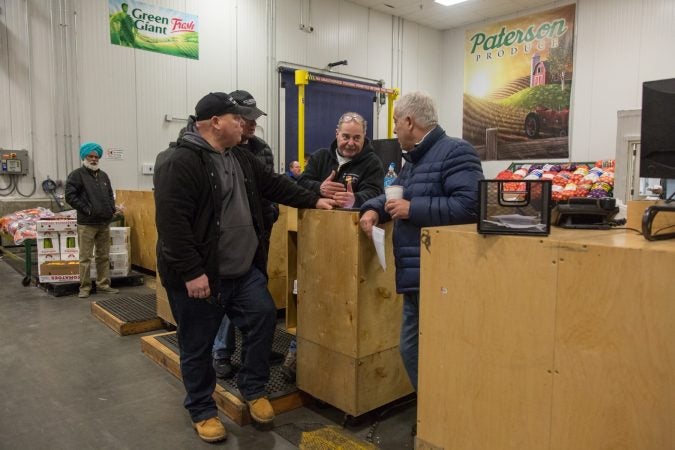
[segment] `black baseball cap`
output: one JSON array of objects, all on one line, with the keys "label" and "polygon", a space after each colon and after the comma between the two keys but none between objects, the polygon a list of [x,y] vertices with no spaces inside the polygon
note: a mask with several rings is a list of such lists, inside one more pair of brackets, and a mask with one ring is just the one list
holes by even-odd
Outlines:
[{"label": "black baseball cap", "polygon": [[231,95],[221,92],[212,92],[201,98],[195,107],[196,121],[207,120],[214,116],[218,116],[226,114],[237,114],[243,116],[248,116],[252,114],[252,109],[245,106],[239,105]]},{"label": "black baseball cap", "polygon": [[250,113],[241,115],[246,119],[251,120],[255,120],[261,116],[266,114],[256,106],[257,104],[255,99],[248,91],[242,90],[237,90],[230,93],[231,97],[240,105],[246,107],[250,109]]}]

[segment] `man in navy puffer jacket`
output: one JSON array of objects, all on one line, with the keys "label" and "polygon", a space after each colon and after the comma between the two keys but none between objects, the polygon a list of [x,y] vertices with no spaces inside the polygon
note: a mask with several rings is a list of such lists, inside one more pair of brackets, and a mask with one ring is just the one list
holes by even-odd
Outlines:
[{"label": "man in navy puffer jacket", "polygon": [[402,186],[404,190],[403,199],[385,201],[385,195],[381,195],[362,204],[360,226],[370,236],[374,225],[394,220],[393,242],[396,268],[396,290],[404,295],[403,318],[400,336],[400,353],[412,384],[417,391],[420,266],[420,230],[424,227],[477,222],[479,180],[484,179],[480,160],[474,148],[464,140],[448,137],[438,123],[437,112],[432,98],[422,92],[412,92],[401,97],[396,103],[394,113],[395,132],[404,154],[406,162],[394,184]]}]

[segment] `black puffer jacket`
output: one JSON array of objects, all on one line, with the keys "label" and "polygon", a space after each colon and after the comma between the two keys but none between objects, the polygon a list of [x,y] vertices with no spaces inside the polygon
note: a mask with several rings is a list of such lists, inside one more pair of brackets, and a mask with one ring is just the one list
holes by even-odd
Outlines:
[{"label": "black puffer jacket", "polygon": [[330,149],[320,149],[313,153],[309,163],[304,171],[298,179],[298,184],[320,195],[320,185],[330,174],[333,169],[337,172],[334,181],[346,184],[346,176],[352,176],[352,186],[355,197],[354,207],[359,207],[366,201],[383,193],[384,175],[384,169],[381,160],[374,152],[372,145],[367,138],[362,149],[351,161],[344,164],[338,169],[339,164],[336,156],[337,146],[336,139],[332,144]]},{"label": "black puffer jacket", "polygon": [[[179,139],[176,145],[159,154],[156,161],[154,178],[155,188],[156,225],[158,233],[157,250],[157,266],[163,282],[166,286],[181,287],[187,282],[204,274],[208,276],[212,292],[217,292],[216,285],[218,278],[218,252],[219,226],[222,204],[216,201],[222,189],[219,176],[214,169],[210,151],[186,139]],[[267,253],[261,201],[263,197],[276,202],[299,208],[313,208],[320,196],[298,186],[283,175],[266,172],[264,165],[249,151],[236,147],[231,149],[242,169],[253,223],[258,237],[259,243],[253,263],[261,272],[266,273]]]},{"label": "black puffer jacket", "polygon": [[65,198],[68,204],[77,210],[77,223],[85,225],[94,225],[109,224],[115,212],[115,206],[113,192],[109,178],[107,174],[101,170],[93,171],[83,166],[69,173],[66,184],[65,193]]},{"label": "black puffer jacket", "polygon": [[[241,144],[238,146],[247,149],[255,155],[265,166],[265,170],[269,173],[275,173],[274,160],[273,152],[267,143],[262,139],[254,135],[246,144]],[[267,235],[267,241],[270,238],[273,225],[277,220],[279,215],[279,209],[277,204],[266,199],[262,199],[262,203],[264,227]]]}]

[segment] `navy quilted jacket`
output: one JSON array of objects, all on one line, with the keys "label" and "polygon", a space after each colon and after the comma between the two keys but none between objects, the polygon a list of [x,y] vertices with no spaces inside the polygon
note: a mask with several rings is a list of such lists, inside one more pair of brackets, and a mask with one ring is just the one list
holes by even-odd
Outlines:
[{"label": "navy quilted jacket", "polygon": [[[393,238],[396,272],[396,284],[397,292],[402,293],[419,291],[420,269],[420,232],[422,227],[450,225],[476,222],[478,215],[478,196],[479,182],[483,177],[481,162],[474,148],[464,140],[448,137],[440,126],[436,126],[415,149],[404,155],[406,162],[394,184],[404,186],[404,198],[410,201],[410,217],[405,220],[395,220]],[[368,210],[374,210],[378,213],[380,224],[392,219],[384,210],[385,196],[381,195],[368,201],[360,208],[361,214]]]}]

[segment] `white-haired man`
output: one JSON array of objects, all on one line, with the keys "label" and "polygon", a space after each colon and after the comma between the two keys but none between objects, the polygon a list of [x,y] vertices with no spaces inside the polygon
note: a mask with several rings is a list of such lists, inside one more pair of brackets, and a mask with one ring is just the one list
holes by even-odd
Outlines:
[{"label": "white-haired man", "polygon": [[424,92],[413,92],[402,96],[395,104],[394,115],[395,133],[403,151],[406,162],[394,184],[404,186],[403,199],[387,200],[383,194],[361,205],[360,227],[370,236],[374,225],[394,219],[393,241],[396,269],[396,292],[404,294],[403,319],[400,336],[400,352],[407,372],[413,386],[417,391],[420,261],[420,229],[426,227],[476,222],[478,210],[478,186],[483,174],[480,160],[474,148],[464,140],[448,137],[445,132],[438,124],[437,112],[432,98]]}]

